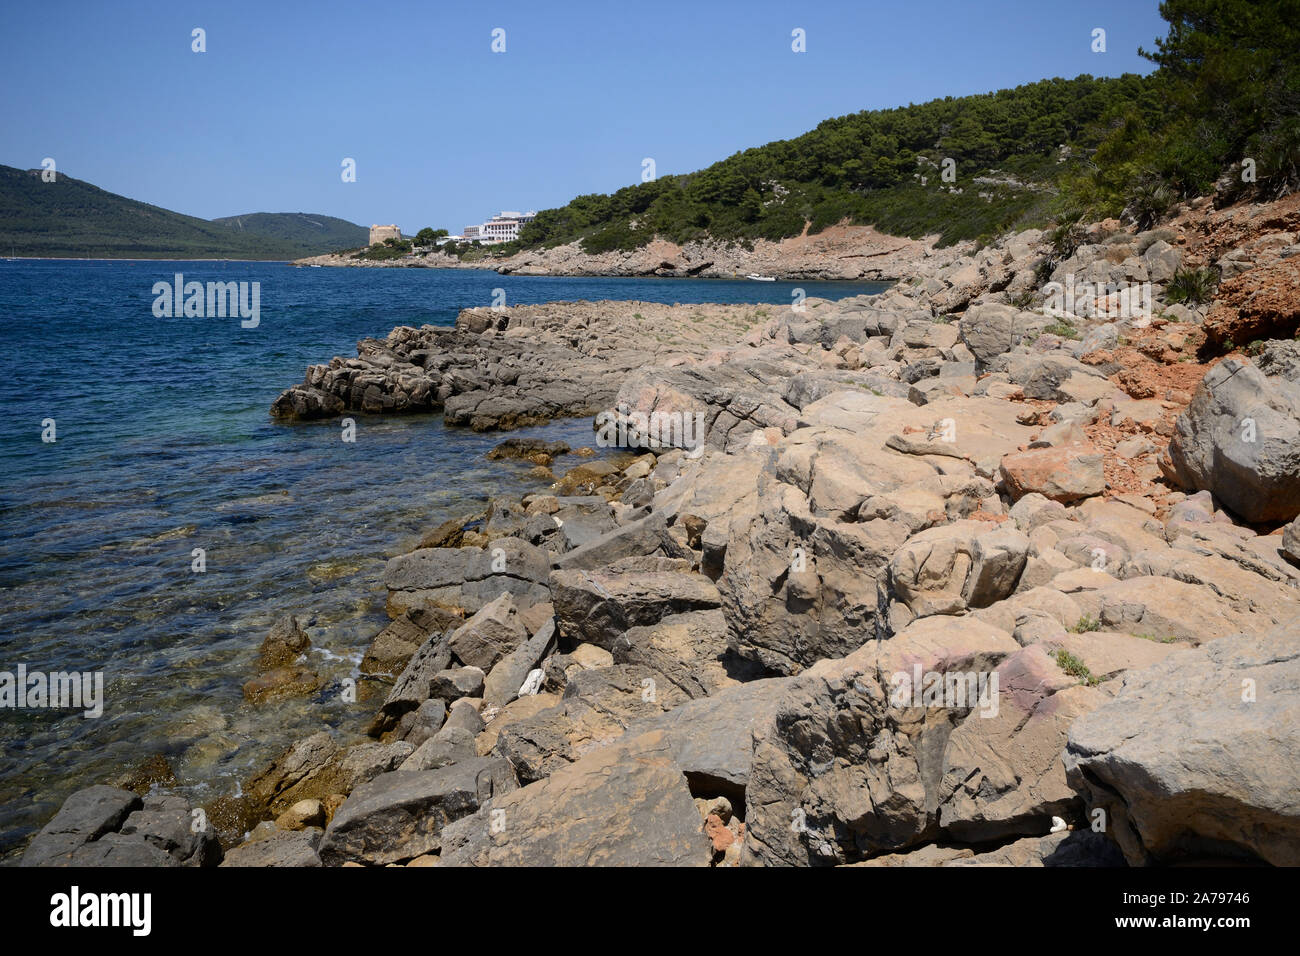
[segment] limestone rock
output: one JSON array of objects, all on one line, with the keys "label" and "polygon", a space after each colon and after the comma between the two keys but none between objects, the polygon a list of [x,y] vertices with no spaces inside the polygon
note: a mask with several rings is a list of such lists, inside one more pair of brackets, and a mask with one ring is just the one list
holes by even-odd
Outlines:
[{"label": "limestone rock", "polygon": [[440,832],[448,822],[474,812],[486,799],[516,787],[507,763],[497,758],[472,758],[438,770],[410,772],[400,771],[383,774],[356,789],[336,813],[320,845],[320,857],[326,866],[352,861],[379,865],[411,859],[440,849]]},{"label": "limestone rock", "polygon": [[1065,761],[1072,784],[1084,794],[1090,806],[1106,810],[1110,833],[1131,865],[1231,859],[1258,861],[1280,866],[1300,865],[1300,815],[1294,795],[1300,791],[1300,700],[1294,690],[1300,678],[1300,655],[1294,623],[1260,634],[1240,634],[1170,657],[1145,671],[1129,672],[1117,697],[1079,720],[1071,727]]},{"label": "limestone rock", "polygon": [[453,866],[519,865],[538,866],[703,866],[710,860],[711,848],[682,774],[673,763],[670,746],[662,733],[649,733],[597,751],[537,783],[494,798],[474,815],[452,823],[443,832],[443,864]]}]

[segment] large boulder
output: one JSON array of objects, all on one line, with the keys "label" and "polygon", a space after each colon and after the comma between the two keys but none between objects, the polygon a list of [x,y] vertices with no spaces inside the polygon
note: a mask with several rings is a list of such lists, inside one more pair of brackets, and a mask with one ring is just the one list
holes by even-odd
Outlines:
[{"label": "large boulder", "polygon": [[318,853],[322,832],[319,828],[310,827],[302,830],[292,831],[279,831],[262,839],[243,843],[229,850],[220,865],[224,867],[321,867],[321,862]]},{"label": "large boulder", "polygon": [[857,861],[874,854],[924,842],[938,835],[944,754],[951,732],[965,719],[973,719],[974,701],[966,700],[917,705],[904,688],[912,674],[988,673],[1020,648],[1007,632],[972,618],[934,617],[921,619],[888,640],[871,642],[843,659],[822,661],[787,682],[788,688],[774,714],[754,728],[750,778],[746,789],[747,833],[743,853],[745,862],[772,865],[826,865]]},{"label": "large boulder", "polygon": [[514,600],[509,592],[504,592],[482,608],[452,633],[448,640],[448,647],[457,658],[465,664],[479,668],[486,673],[500,660],[513,652],[528,640],[528,633],[515,611]]},{"label": "large boulder", "polygon": [[550,553],[515,537],[500,537],[490,542],[487,548],[425,548],[391,558],[384,569],[383,582],[389,590],[389,609],[395,614],[411,608],[448,608],[476,612],[503,593],[511,593],[521,607],[548,601],[545,583],[550,567]]},{"label": "large boulder", "polygon": [[1106,695],[1066,675],[1040,646],[1032,644],[1008,658],[997,668],[998,694],[996,707],[983,707],[969,717],[953,732],[944,755],[944,775],[941,787],[940,824],[953,838],[968,842],[984,842],[1014,836],[1045,833],[1053,816],[1068,816],[1080,799],[1068,784],[1061,756],[1071,722],[1102,703]]},{"label": "large boulder", "polygon": [[1300,565],[1300,517],[1286,525],[1282,534],[1281,551],[1284,556],[1295,563]]},{"label": "large boulder", "polygon": [[617,663],[642,665],[660,674],[689,697],[695,698],[707,696],[735,682],[727,672],[728,632],[725,616],[719,608],[713,608],[668,616],[652,624],[630,627],[608,647]]},{"label": "large boulder", "polygon": [[1106,488],[1102,453],[1089,445],[1068,445],[1064,446],[1031,449],[1004,456],[1000,465],[1001,476],[1011,497],[1017,500],[1027,494],[1036,493],[1056,502],[1070,503],[1101,494]]},{"label": "large boulder", "polygon": [[1297,622],[1264,633],[1235,635],[1171,657],[1147,670],[1127,674],[1119,695],[1072,725],[1065,757],[1069,779],[1093,807],[1105,810],[1109,831],[1132,865],[1235,859],[1284,866],[1300,866],[1300,704],[1300,646],[1296,645]]},{"label": "large boulder", "polygon": [[708,864],[712,852],[684,777],[675,764],[669,742],[662,732],[646,734],[598,751],[530,786],[495,797],[477,812],[446,827],[442,832],[443,865],[594,866],[696,866]]},{"label": "large boulder", "polygon": [[531,637],[497,662],[485,679],[481,693],[487,706],[502,707],[516,698],[522,685],[530,672],[534,669],[555,642],[555,620],[549,620]]},{"label": "large boulder", "polygon": [[510,761],[521,783],[531,783],[579,759],[583,754],[623,736],[630,725],[640,720],[658,716],[683,704],[688,700],[684,693],[658,673],[640,665],[615,664],[610,666],[574,673],[569,679],[562,702],[502,728],[497,736],[494,751]]},{"label": "large boulder", "polygon": [[1080,590],[1071,595],[1084,616],[1094,619],[1108,630],[1155,639],[1199,644],[1244,630],[1259,630],[1273,625],[1275,619],[1266,612],[1260,613],[1220,596],[1210,587],[1158,576],[1137,576],[1111,582],[1104,572],[1081,569],[1078,573],[1088,579],[1099,578],[1101,585],[1089,590]]},{"label": "large boulder", "polygon": [[717,587],[704,575],[679,571],[637,570],[620,571],[556,570],[550,578],[558,632],[563,639],[576,643],[585,642],[609,649],[630,628],[655,624],[672,615],[717,608],[722,603]]},{"label": "large boulder", "polygon": [[665,733],[675,763],[685,775],[693,793],[726,796],[737,806],[743,803],[751,767],[753,729],[770,721],[789,686],[789,679],[773,678],[753,681],[727,688],[710,697],[693,700],[659,716],[637,721],[628,728],[629,736],[658,730]]},{"label": "large boulder", "polygon": [[359,671],[364,674],[396,676],[400,674],[414,655],[433,633],[443,631],[450,627],[459,625],[460,621],[456,616],[440,609],[428,609],[418,608],[410,610],[394,619],[373,639],[362,660]]},{"label": "large boulder", "polygon": [[97,785],[77,791],[67,798],[59,811],[34,838],[23,855],[21,866],[33,866],[66,865],[74,851],[118,829],[131,813],[142,808],[141,798],[130,791],[103,785]]},{"label": "large boulder", "polygon": [[[770,483],[751,507],[730,519],[723,572],[718,582],[730,631],[729,643],[735,655],[776,673],[793,674],[820,659],[845,656],[875,636],[878,622],[878,581],[885,576],[889,559],[909,534],[903,521],[879,520],[852,522],[812,515],[805,491],[784,483]],[[840,500],[847,502],[852,497],[846,493]]]},{"label": "large boulder", "polygon": [[967,520],[942,525],[922,531],[908,539],[890,561],[888,580],[891,594],[917,616],[961,613],[969,607],[985,607],[1008,596],[1014,591],[1026,563],[1029,544],[1028,538],[1012,527]]},{"label": "large boulder", "polygon": [[73,793],[52,820],[38,833],[21,858],[20,866],[118,867],[127,866],[215,866],[223,859],[217,836],[210,827],[194,830],[191,809],[184,797],[159,790],[142,797],[116,787],[97,785]]},{"label": "large boulder", "polygon": [[1199,385],[1190,405],[1178,419],[1166,454],[1161,457],[1160,464],[1167,477],[1188,490],[1208,490],[1229,509],[1249,522],[1289,521],[1300,514],[1300,373],[1268,375],[1249,361],[1229,357],[1210,370]]},{"label": "large boulder", "polygon": [[498,758],[471,758],[437,770],[388,772],[359,787],[337,811],[320,845],[320,858],[327,865],[355,862],[381,865],[415,858],[441,848],[440,834],[445,824],[471,813],[492,796],[515,788],[516,783],[508,765]]},{"label": "large boulder", "polygon": [[1047,318],[1036,313],[1020,311],[1010,306],[997,303],[981,303],[970,307],[960,321],[960,339],[975,357],[976,361],[985,365],[998,356],[1008,352],[1023,341],[1033,340],[1049,322]]}]

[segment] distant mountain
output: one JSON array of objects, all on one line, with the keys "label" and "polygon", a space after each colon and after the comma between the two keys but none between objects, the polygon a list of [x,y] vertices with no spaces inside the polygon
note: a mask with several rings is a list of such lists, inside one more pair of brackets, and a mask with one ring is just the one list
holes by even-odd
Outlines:
[{"label": "distant mountain", "polygon": [[237,234],[249,235],[274,240],[301,244],[319,251],[308,254],[366,246],[369,239],[369,229],[339,218],[305,213],[254,213],[248,215],[218,218],[210,222],[228,227]]},{"label": "distant mountain", "polygon": [[43,182],[40,170],[23,170],[0,165],[0,255],[109,258],[213,258],[285,260],[367,245],[368,229],[338,218],[304,213],[260,213],[210,220],[188,216],[102,190],[85,182],[58,173],[54,182]]}]

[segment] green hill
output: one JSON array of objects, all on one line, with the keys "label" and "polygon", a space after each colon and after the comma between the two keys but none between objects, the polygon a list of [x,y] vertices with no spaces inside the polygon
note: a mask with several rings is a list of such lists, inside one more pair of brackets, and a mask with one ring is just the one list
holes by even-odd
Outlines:
[{"label": "green hill", "polygon": [[259,213],[210,221],[188,216],[108,192],[88,183],[60,174],[51,182],[43,182],[40,170],[23,170],[0,165],[0,255],[111,258],[216,258],[282,260],[323,253],[342,247],[365,245],[369,230],[337,218],[300,213]]},{"label": "green hill", "polygon": [[986,94],[946,98],[894,109],[866,111],[825,121],[800,137],[746,150],[695,173],[667,176],[606,195],[581,195],[562,208],[542,211],[521,233],[519,247],[548,246],[580,239],[588,252],[636,248],[657,235],[679,242],[708,238],[745,242],[761,238],[775,240],[847,221],[872,224],[895,235],[940,234],[947,243],[1046,220],[1059,181],[1068,172],[1082,170],[1088,153],[1098,145],[1106,119],[1130,110],[1155,113],[1149,79],[1131,74],[1116,78],[1052,79]]},{"label": "green hill", "polygon": [[353,248],[366,245],[369,239],[369,229],[345,220],[333,217],[303,213],[255,213],[248,215],[219,218],[211,222],[226,226],[237,234],[251,235],[282,241],[308,244],[315,252],[306,254],[316,254],[341,248]]},{"label": "green hill", "polygon": [[1054,222],[1064,228],[1081,217],[1122,216],[1145,227],[1158,219],[1175,201],[1215,191],[1222,200],[1248,195],[1274,199],[1300,187],[1300,0],[1164,0],[1159,7],[1170,31],[1151,51],[1137,51],[1158,66],[1154,73],[1107,78],[1050,79],[996,92],[858,113],[826,121],[800,137],[746,150],[698,172],[668,176],[606,194],[582,195],[560,208],[543,210],[514,243],[493,248],[492,256],[579,240],[587,252],[638,248],[658,236],[678,242],[709,238],[746,244],[822,230],[841,221],[872,225],[899,236],[939,235],[943,244]]}]

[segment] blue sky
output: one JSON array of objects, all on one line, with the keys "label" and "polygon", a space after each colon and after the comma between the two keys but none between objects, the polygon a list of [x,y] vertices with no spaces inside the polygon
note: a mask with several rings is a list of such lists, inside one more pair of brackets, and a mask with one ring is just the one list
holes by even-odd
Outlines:
[{"label": "blue sky", "polygon": [[[203,218],[259,211],[302,211],[335,215],[363,224],[396,222],[409,234],[426,224],[457,231],[501,209],[548,208],[586,192],[606,192],[640,181],[643,157],[654,158],[659,175],[695,170],[744,148],[800,134],[831,116],[1007,87],[1048,77],[1150,71],[1135,51],[1167,33],[1155,0],[912,0],[908,2],[562,2],[219,2],[54,2],[5,4],[0,11],[0,163],[28,169],[53,156],[60,171],[121,194]],[[357,182],[340,181],[344,156],[357,160]],[[191,30],[206,30],[207,53],[191,52]],[[807,53],[791,52],[791,30],[806,30]],[[1092,30],[1105,28],[1107,53],[1092,53]],[[506,52],[492,53],[492,30],[505,29]]]}]

